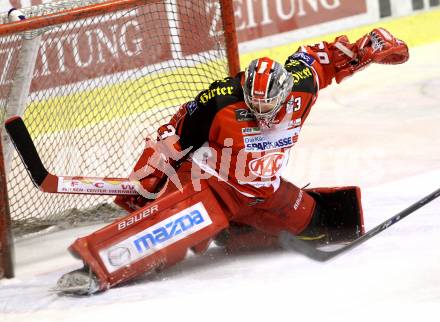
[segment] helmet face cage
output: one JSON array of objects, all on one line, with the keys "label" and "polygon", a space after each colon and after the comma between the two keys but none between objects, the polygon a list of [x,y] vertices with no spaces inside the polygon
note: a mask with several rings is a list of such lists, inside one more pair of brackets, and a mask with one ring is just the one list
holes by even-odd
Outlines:
[{"label": "helmet face cage", "polygon": [[293,80],[291,74],[280,64],[268,58],[264,57],[251,62],[245,72],[245,82],[243,87],[244,93],[244,98],[246,103],[258,120],[269,124],[275,117],[293,86]]}]

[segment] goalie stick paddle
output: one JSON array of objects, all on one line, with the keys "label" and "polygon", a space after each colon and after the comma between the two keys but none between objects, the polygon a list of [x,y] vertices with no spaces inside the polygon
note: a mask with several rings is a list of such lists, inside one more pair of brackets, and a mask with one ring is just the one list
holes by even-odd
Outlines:
[{"label": "goalie stick paddle", "polygon": [[438,189],[390,218],[367,232],[363,235],[359,237],[338,249],[331,251],[327,251],[321,250],[291,234],[290,232],[284,231],[279,234],[279,240],[281,245],[284,249],[291,250],[301,253],[314,260],[323,262],[333,258],[336,256],[346,252],[351,249],[365,242],[379,233],[383,231],[432,201],[440,196],[440,189]]},{"label": "goalie stick paddle", "polygon": [[60,176],[49,173],[41,160],[30,135],[22,119],[18,116],[14,116],[5,121],[5,127],[15,147],[27,170],[35,186],[40,190],[44,192],[53,193],[80,194],[107,195],[138,195],[135,189],[135,184],[126,178],[89,177],[79,176]]}]

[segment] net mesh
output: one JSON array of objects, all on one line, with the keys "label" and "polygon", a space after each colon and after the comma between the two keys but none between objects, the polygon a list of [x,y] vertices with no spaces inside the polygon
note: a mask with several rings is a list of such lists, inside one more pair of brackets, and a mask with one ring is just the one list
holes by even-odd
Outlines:
[{"label": "net mesh", "polygon": [[[196,0],[170,0],[150,3],[130,9],[108,13],[47,28],[32,40],[38,44],[34,71],[23,117],[43,161],[49,172],[59,175],[70,175],[124,177],[128,176],[143,147],[143,138],[152,136],[158,126],[168,121],[179,105],[191,99],[214,80],[225,77],[228,73],[219,2]],[[13,229],[17,236],[39,227],[97,221],[102,221],[103,213],[109,213],[110,218],[119,215],[111,205],[113,197],[49,194],[40,192],[33,185],[15,150],[8,170],[8,188]],[[20,65],[19,53],[28,40],[23,33],[0,37],[0,103],[4,111],[9,112],[14,76]]]}]

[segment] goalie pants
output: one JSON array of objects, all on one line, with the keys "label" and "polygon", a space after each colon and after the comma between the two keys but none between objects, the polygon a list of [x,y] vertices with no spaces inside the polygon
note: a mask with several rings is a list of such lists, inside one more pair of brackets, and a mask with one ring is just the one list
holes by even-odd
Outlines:
[{"label": "goalie pants", "polygon": [[[228,238],[225,245],[228,250],[233,251],[239,249],[261,248],[277,244],[277,234],[283,230],[288,230],[294,234],[298,234],[304,230],[310,222],[314,212],[315,206],[315,201],[309,194],[287,181],[281,179],[281,183],[278,189],[271,197],[264,199],[251,198],[242,194],[233,187],[225,182],[219,180],[215,177],[211,177],[206,180],[221,207],[224,211],[230,224],[230,228],[227,232]],[[191,168],[197,166],[189,161],[185,161],[181,165],[177,172],[180,181],[183,186],[192,180],[198,178],[192,178],[192,173]],[[164,194],[166,194],[177,189],[170,181]],[[200,171],[193,171],[194,174]],[[226,241],[220,241],[221,244]]]}]

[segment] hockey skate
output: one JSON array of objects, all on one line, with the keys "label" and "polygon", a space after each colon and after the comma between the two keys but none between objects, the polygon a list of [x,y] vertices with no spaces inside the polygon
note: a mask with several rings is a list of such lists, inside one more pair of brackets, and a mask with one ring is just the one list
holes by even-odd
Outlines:
[{"label": "hockey skate", "polygon": [[90,295],[95,293],[99,291],[99,284],[98,280],[96,276],[91,270],[91,269],[85,266],[85,267],[67,273],[60,277],[55,288],[52,290],[60,294],[73,295]]}]

